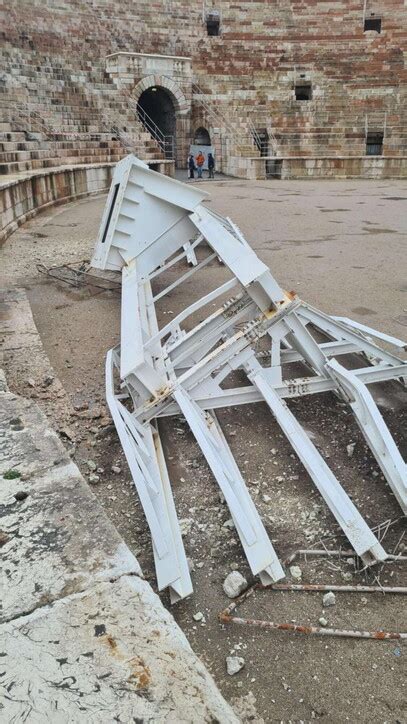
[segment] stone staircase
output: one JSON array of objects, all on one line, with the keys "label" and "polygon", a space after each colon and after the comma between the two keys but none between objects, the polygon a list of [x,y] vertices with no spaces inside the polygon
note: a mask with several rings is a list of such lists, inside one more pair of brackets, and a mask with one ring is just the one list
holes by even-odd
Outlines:
[{"label": "stone staircase", "polygon": [[5,73],[0,86],[1,111],[0,116],[0,174],[7,175],[45,168],[76,164],[98,164],[115,163],[131,151],[144,160],[163,160],[164,153],[155,139],[148,133],[126,101],[120,94],[105,73],[102,66],[79,71],[68,61],[52,65],[43,57],[33,59],[32,55],[14,49],[8,53]]}]

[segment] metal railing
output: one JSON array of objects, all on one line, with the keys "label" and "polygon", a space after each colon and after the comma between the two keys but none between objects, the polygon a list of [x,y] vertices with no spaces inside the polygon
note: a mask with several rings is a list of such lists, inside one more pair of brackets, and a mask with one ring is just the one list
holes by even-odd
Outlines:
[{"label": "metal railing", "polygon": [[249,118],[249,128],[252,135],[255,143],[259,151],[261,156],[276,155],[277,151],[277,140],[274,134],[271,129],[267,124],[264,126],[267,135],[266,139],[262,136],[254,125],[252,120]]},{"label": "metal railing", "polygon": [[48,137],[54,135],[56,132],[55,128],[48,122],[36,111],[25,107],[23,108],[15,104],[10,104],[9,107],[13,115],[13,121],[16,126],[26,126],[22,130],[25,132],[33,133],[38,132],[42,133]]},{"label": "metal railing", "polygon": [[277,140],[266,122],[268,140],[262,138],[251,119],[248,119],[248,133],[241,126],[234,123],[231,119],[226,117],[219,109],[214,109],[212,105],[207,102],[204,97],[205,93],[198,83],[194,82],[192,86],[195,101],[201,105],[207,114],[212,120],[215,126],[220,128],[227,136],[228,141],[243,154],[256,155],[256,151],[259,151],[261,156],[268,155],[270,144],[274,155],[277,149]]},{"label": "metal railing", "polygon": [[137,100],[126,94],[126,99],[131,109],[135,114],[144,128],[156,142],[163,153],[166,159],[173,159],[175,156],[175,140],[173,135],[163,133],[159,127],[155,122],[139,104]]}]

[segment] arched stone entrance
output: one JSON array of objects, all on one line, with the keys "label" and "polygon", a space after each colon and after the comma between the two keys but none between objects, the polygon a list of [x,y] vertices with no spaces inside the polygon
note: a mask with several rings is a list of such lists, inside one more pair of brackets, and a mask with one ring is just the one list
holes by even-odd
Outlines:
[{"label": "arched stone entrance", "polygon": [[164,135],[174,137],[174,154],[177,167],[185,168],[189,146],[190,130],[190,105],[181,89],[172,79],[165,76],[151,75],[143,78],[133,89],[132,96],[137,102],[139,117],[145,112],[153,121]]},{"label": "arched stone entrance", "polygon": [[176,131],[176,120],[174,103],[168,91],[160,86],[154,86],[142,92],[138,100],[137,109],[139,118],[148,131],[156,138],[156,130],[162,142],[163,150],[166,158],[173,158],[175,153]]},{"label": "arched stone entrance", "polygon": [[138,110],[142,121],[144,111],[148,116],[165,136],[174,135],[176,122],[175,115],[175,109],[173,101],[169,93],[164,89],[158,86],[154,86],[142,92],[138,100]]},{"label": "arched stone entrance", "polygon": [[207,129],[201,126],[202,127],[197,128],[194,134],[194,144],[198,145],[207,146],[211,146],[211,140],[210,135]]}]

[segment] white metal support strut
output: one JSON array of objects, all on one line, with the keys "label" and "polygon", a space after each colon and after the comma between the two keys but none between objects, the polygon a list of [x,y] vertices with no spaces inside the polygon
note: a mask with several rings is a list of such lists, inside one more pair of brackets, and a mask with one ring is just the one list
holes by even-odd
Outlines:
[{"label": "white metal support strut", "polygon": [[127,409],[115,398],[113,382],[113,364],[112,349],[107,353],[106,366],[106,399],[143,507],[151,533],[159,590],[169,586],[172,603],[192,593],[192,585],[170,486],[158,433],[149,426],[140,432]]},{"label": "white metal support strut", "polygon": [[245,364],[249,378],[260,391],[273,414],[337,521],[357,553],[366,564],[385,560],[386,554],[376,537],[372,532],[324,460],[290,410],[285,401],[281,400],[266,377],[262,368],[257,360],[253,359]]},{"label": "white metal support strut", "polygon": [[[122,272],[121,345],[108,353],[106,363],[106,398],[150,529],[159,589],[168,587],[172,602],[191,594],[192,586],[158,428],[157,418],[183,414],[225,498],[251,570],[265,583],[279,581],[285,574],[213,410],[265,401],[349,542],[367,566],[387,558],[384,549],[284,400],[334,391],[349,403],[362,433],[404,513],[407,509],[407,470],[397,446],[367,387],[371,384],[385,381],[407,382],[407,362],[376,345],[376,339],[397,350],[405,348],[403,341],[346,318],[329,316],[282,289],[267,266],[257,256],[236,224],[202,205],[207,195],[198,185],[186,185],[152,171],[132,155],[117,163],[92,262],[96,268]],[[218,258],[224,266],[225,278],[219,287],[180,306],[182,288],[200,290],[200,274],[210,278],[209,264],[215,265]],[[156,308],[166,300],[177,305],[177,314],[159,328]],[[119,372],[120,381],[116,395],[113,370]]]},{"label": "white metal support strut", "polygon": [[250,496],[241,474],[222,432],[214,416],[207,413],[203,413],[184,390],[180,388],[174,391],[174,396],[192,431],[224,496],[253,574],[260,574],[262,582],[266,585],[271,582],[275,582],[284,577],[284,572],[266,532],[263,524]]},{"label": "white metal support strut", "polygon": [[405,515],[407,515],[407,466],[403,459],[387,426],[375,403],[371,394],[363,383],[354,373],[346,369],[336,360],[332,360],[327,363],[327,367],[348,399],[359,426],[365,438]]}]

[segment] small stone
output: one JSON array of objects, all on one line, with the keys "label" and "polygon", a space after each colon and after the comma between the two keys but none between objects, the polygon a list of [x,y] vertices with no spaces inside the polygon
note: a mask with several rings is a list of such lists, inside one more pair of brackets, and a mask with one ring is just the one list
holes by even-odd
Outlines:
[{"label": "small stone", "polygon": [[351,458],[353,456],[356,443],[354,442],[349,444],[348,443],[346,450],[347,448],[347,453],[349,458]]},{"label": "small stone", "polygon": [[196,566],[198,569],[202,569],[204,566],[204,562],[200,562],[196,564]]},{"label": "small stone", "polygon": [[199,611],[200,612],[196,612],[198,613],[193,614],[193,619],[198,622],[198,621],[202,621],[204,618],[204,617],[203,613]]},{"label": "small stone", "polygon": [[323,597],[323,603],[324,607],[328,607],[333,606],[336,604],[336,599],[335,595],[332,591],[328,591]]},{"label": "small stone", "polygon": [[223,523],[222,528],[230,529],[234,529],[235,527],[233,520],[232,521],[232,518],[229,519]]},{"label": "small stone", "polygon": [[323,617],[320,617],[318,620],[320,626],[325,627],[327,626],[327,619]]},{"label": "small stone", "polygon": [[10,539],[10,538],[4,531],[0,530],[0,547],[1,547],[7,543]]},{"label": "small stone", "polygon": [[87,465],[89,469],[89,470],[93,472],[96,471],[97,467],[96,463],[92,460],[87,460]]},{"label": "small stone", "polygon": [[44,378],[43,383],[43,385],[46,387],[50,386],[54,381],[54,377],[52,375],[48,375]]},{"label": "small stone", "polygon": [[349,582],[350,581],[353,579],[353,575],[352,573],[348,571],[349,572],[341,572],[341,575],[342,579]]},{"label": "small stone", "polygon": [[183,537],[189,533],[192,527],[193,523],[193,519],[189,518],[184,518],[179,521],[180,528],[182,537]]},{"label": "small stone", "polygon": [[114,473],[119,474],[121,472],[121,468],[120,467],[116,465],[112,465],[111,467],[111,471]]},{"label": "small stone", "polygon": [[33,378],[29,378],[28,380],[27,378],[27,382],[28,386],[32,387],[33,389],[36,385],[35,380]]},{"label": "small stone", "polygon": [[302,579],[302,571],[300,567],[295,565],[289,567],[290,574],[293,579],[299,581]]},{"label": "small stone", "polygon": [[89,483],[93,485],[98,483],[100,481],[100,477],[98,475],[94,474],[90,474],[88,479]]},{"label": "small stone", "polygon": [[239,571],[233,571],[228,575],[224,581],[223,585],[223,589],[226,595],[230,598],[234,598],[238,596],[241,592],[247,588],[247,582],[245,578],[241,575]]},{"label": "small stone", "polygon": [[245,661],[243,657],[228,656],[226,659],[226,666],[228,675],[232,676],[236,674],[241,671],[245,664]]},{"label": "small stone", "polygon": [[61,436],[71,441],[71,442],[75,440],[75,435],[73,431],[68,427],[64,427],[59,429],[59,432]]},{"label": "small stone", "polygon": [[187,562],[190,574],[191,573],[195,570],[195,565],[193,559],[187,557]]},{"label": "small stone", "polygon": [[263,502],[268,503],[271,501],[271,497],[269,495],[265,494],[262,496]]}]

